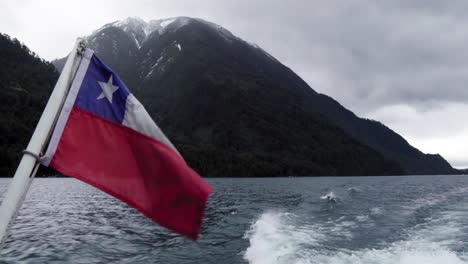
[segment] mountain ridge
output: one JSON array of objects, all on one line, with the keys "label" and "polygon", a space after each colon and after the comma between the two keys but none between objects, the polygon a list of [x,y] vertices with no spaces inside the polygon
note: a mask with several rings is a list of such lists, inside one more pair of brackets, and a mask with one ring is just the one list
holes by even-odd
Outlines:
[{"label": "mountain ridge", "polygon": [[[137,18],[131,18],[106,24],[88,36],[89,46],[120,75],[147,107],[151,116],[163,126],[163,130],[168,130],[172,139],[184,142],[195,138],[206,143],[213,143],[208,132],[186,131],[183,136],[169,123],[165,123],[167,119],[176,120],[181,117],[173,113],[179,111],[180,116],[195,109],[185,109],[186,113],[172,108],[176,106],[167,103],[168,100],[189,100],[182,95],[177,97],[172,93],[183,92],[176,84],[184,86],[196,86],[198,82],[205,85],[199,91],[209,86],[219,85],[225,88],[237,87],[230,92],[230,96],[241,97],[240,91],[245,90],[252,96],[279,104],[284,103],[260,89],[268,89],[287,100],[287,104],[297,104],[297,110],[303,114],[318,116],[324,122],[339,128],[359,142],[377,151],[389,160],[396,161],[403,169],[405,174],[448,174],[459,173],[438,154],[424,154],[412,146],[402,137],[378,121],[363,119],[358,117],[329,96],[316,92],[289,68],[259,47],[237,37],[227,30],[213,23],[194,18],[179,17],[146,22]],[[195,98],[204,101],[207,97],[198,97],[192,90],[183,88]],[[208,95],[217,99],[222,95],[210,90]],[[261,107],[270,107],[273,112],[280,109],[266,105]],[[53,62],[60,68],[60,61]],[[196,136],[205,132],[206,136]],[[241,117],[247,120],[251,117]],[[198,130],[203,131],[202,125]]]}]

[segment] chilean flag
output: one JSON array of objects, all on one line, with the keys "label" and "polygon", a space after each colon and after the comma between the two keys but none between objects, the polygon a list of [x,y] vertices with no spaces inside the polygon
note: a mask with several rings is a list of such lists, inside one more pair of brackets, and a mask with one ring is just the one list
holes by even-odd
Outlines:
[{"label": "chilean flag", "polygon": [[47,150],[42,163],[64,174],[81,180],[123,201],[154,221],[167,228],[193,239],[198,238],[205,207],[211,188],[195,171],[190,168],[175,148],[151,118],[142,105],[113,71],[98,59],[92,50],[86,49],[83,56],[58,119]]}]

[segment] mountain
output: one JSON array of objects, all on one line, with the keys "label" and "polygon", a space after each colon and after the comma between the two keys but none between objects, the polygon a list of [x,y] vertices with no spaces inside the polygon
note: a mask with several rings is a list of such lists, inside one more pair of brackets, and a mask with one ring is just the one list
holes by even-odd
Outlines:
[{"label": "mountain", "polygon": [[[135,17],[107,24],[87,37],[89,45],[102,59],[118,73],[156,121],[180,150],[189,163],[203,175],[216,176],[228,175],[239,176],[306,175],[376,175],[399,174],[447,174],[458,173],[439,155],[425,154],[413,147],[403,138],[379,122],[360,118],[331,98],[315,91],[296,74],[258,46],[244,41],[218,25],[196,18],[179,17],[146,22]],[[60,69],[64,59],[53,62]]]},{"label": "mountain", "polygon": [[0,34],[0,136],[0,177],[11,176],[14,172],[19,160],[22,151],[26,146],[34,128],[45,106],[46,101],[58,77],[58,73],[52,64],[41,59],[16,39],[11,39],[8,35]]},{"label": "mountain", "polygon": [[425,154],[409,144],[404,138],[378,121],[360,118],[331,98],[322,94],[320,94],[311,100],[312,106],[312,111],[318,111],[324,115],[336,125],[342,128],[356,139],[378,151],[386,157],[391,160],[397,161],[404,170],[405,174],[416,175],[457,174],[460,172],[455,169],[439,154]]}]

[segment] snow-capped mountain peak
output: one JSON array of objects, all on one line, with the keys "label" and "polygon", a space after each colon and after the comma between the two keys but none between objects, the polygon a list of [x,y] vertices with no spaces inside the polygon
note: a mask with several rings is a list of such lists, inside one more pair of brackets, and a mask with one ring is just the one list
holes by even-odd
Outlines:
[{"label": "snow-capped mountain peak", "polygon": [[176,31],[193,21],[197,21],[209,26],[218,32],[225,40],[231,40],[236,37],[229,31],[218,25],[198,18],[182,17],[176,17],[146,21],[138,17],[130,17],[125,19],[109,23],[95,31],[93,33],[89,38],[92,42],[105,28],[114,27],[119,28],[130,36],[132,36],[138,48],[140,48],[144,41],[152,34],[156,32],[161,35],[169,31]]}]

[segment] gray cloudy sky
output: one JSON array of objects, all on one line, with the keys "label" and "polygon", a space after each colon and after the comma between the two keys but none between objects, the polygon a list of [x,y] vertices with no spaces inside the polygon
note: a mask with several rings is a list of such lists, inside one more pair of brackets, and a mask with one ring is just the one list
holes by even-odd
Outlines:
[{"label": "gray cloudy sky", "polygon": [[297,73],[317,91],[331,96],[362,117],[377,119],[405,137],[410,143],[425,152],[440,153],[456,167],[468,167],[468,90],[465,86],[468,79],[468,1],[410,0],[361,0],[323,1],[301,0],[203,0],[158,1],[134,0],[115,1],[107,0],[94,1],[90,0],[73,1],[55,0],[34,1],[30,0],[1,0],[0,5],[0,32],[9,34],[19,39],[42,57],[49,60],[64,56],[72,46],[76,37],[86,35],[106,23],[132,16],[138,16],[146,20],[185,15],[202,18],[221,25],[246,40],[259,45]]}]

